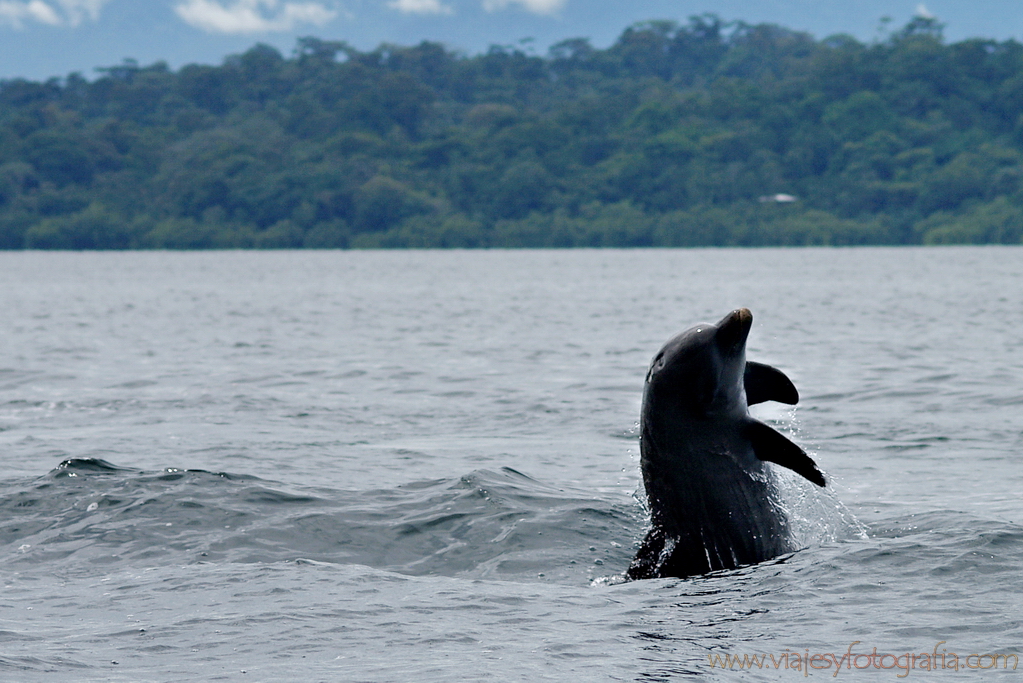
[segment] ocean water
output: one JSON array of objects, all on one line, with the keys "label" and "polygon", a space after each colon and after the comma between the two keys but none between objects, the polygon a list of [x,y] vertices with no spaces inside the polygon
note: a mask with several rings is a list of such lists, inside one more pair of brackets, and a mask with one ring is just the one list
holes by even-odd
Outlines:
[{"label": "ocean water", "polygon": [[[1023,644],[1023,248],[982,248],[368,252],[0,253],[0,681],[606,681],[735,680],[743,660],[742,680],[942,678],[1013,675]],[[778,471],[801,551],[765,564],[683,580],[619,581],[645,531],[636,426],[646,365],[667,337],[699,321],[714,321],[740,305],[755,314],[747,356],[785,370],[801,392],[800,406],[757,405],[753,412],[807,449],[830,479],[825,491]]]}]

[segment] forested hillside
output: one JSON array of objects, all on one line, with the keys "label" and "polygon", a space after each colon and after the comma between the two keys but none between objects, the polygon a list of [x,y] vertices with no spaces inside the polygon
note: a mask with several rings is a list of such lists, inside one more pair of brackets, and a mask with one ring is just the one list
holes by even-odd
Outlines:
[{"label": "forested hillside", "polygon": [[359,52],[344,44],[304,38],[290,57],[261,44],[216,66],[122,65],[105,69],[92,82],[76,75],[41,83],[17,80],[0,83],[0,248],[446,247],[1018,243],[1023,235],[1023,44],[977,39],[946,45],[934,20],[920,19],[869,45],[841,35],[821,40],[776,26],[727,23],[706,15],[685,25],[656,21],[628,28],[608,50],[595,49],[584,40],[566,40],[542,57],[504,46],[476,56],[459,55],[432,43]]}]

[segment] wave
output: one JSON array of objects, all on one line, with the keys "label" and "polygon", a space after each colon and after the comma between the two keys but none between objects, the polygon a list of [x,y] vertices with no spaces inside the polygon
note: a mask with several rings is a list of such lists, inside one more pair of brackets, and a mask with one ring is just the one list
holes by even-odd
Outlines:
[{"label": "wave", "polygon": [[269,562],[304,559],[322,562],[359,564],[407,574],[520,579],[529,578],[576,582],[625,569],[644,525],[643,511],[633,500],[616,500],[544,484],[510,468],[474,471],[457,478],[414,482],[387,489],[357,491],[289,486],[246,475],[170,469],[155,473],[120,467],[97,458],[67,459],[43,478],[0,491],[0,560],[9,568],[41,565],[70,572],[110,569],[111,565],[136,567],[197,562]]},{"label": "wave", "polygon": [[[0,561],[9,571],[43,567],[50,571],[74,574],[195,563],[308,561],[358,565],[405,574],[584,584],[603,577],[613,579],[627,568],[646,529],[647,513],[638,501],[615,494],[552,486],[510,468],[476,470],[459,477],[410,482],[391,488],[360,490],[288,485],[249,475],[173,469],[151,472],[118,466],[98,458],[69,459],[39,479],[6,484],[0,492]],[[854,541],[844,549],[853,556],[877,545],[913,553],[913,544],[903,548],[885,525],[870,529],[870,537],[833,495],[782,474],[779,478],[797,542],[805,549]],[[945,516],[929,519],[929,539],[933,542]],[[970,547],[948,565],[954,567],[978,550]],[[956,516],[950,528],[961,529],[964,521]],[[901,532],[920,541],[910,528]]]}]

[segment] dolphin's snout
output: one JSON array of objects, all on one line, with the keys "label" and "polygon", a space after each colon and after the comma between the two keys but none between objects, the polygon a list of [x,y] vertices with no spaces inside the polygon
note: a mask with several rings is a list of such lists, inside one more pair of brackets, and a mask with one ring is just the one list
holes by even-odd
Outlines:
[{"label": "dolphin's snout", "polygon": [[723,318],[718,325],[717,340],[720,347],[724,350],[733,350],[738,347],[744,345],[752,325],[752,312],[747,308],[741,308],[733,311]]}]

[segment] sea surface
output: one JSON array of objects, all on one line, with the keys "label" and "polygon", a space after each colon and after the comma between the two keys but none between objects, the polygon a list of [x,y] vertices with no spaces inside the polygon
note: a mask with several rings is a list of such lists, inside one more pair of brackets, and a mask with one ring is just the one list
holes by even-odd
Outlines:
[{"label": "sea surface", "polygon": [[[752,667],[740,680],[943,680],[1023,676],[1023,532],[1023,247],[850,249],[113,253],[0,252],[0,681],[608,681],[739,680],[736,660]],[[646,364],[669,336],[744,305],[755,314],[747,357],[782,368],[801,391],[799,406],[758,405],[753,412],[803,446],[830,478],[825,491],[777,470],[801,551],[761,565],[696,578],[620,582],[647,524],[639,472],[637,423]]]}]

